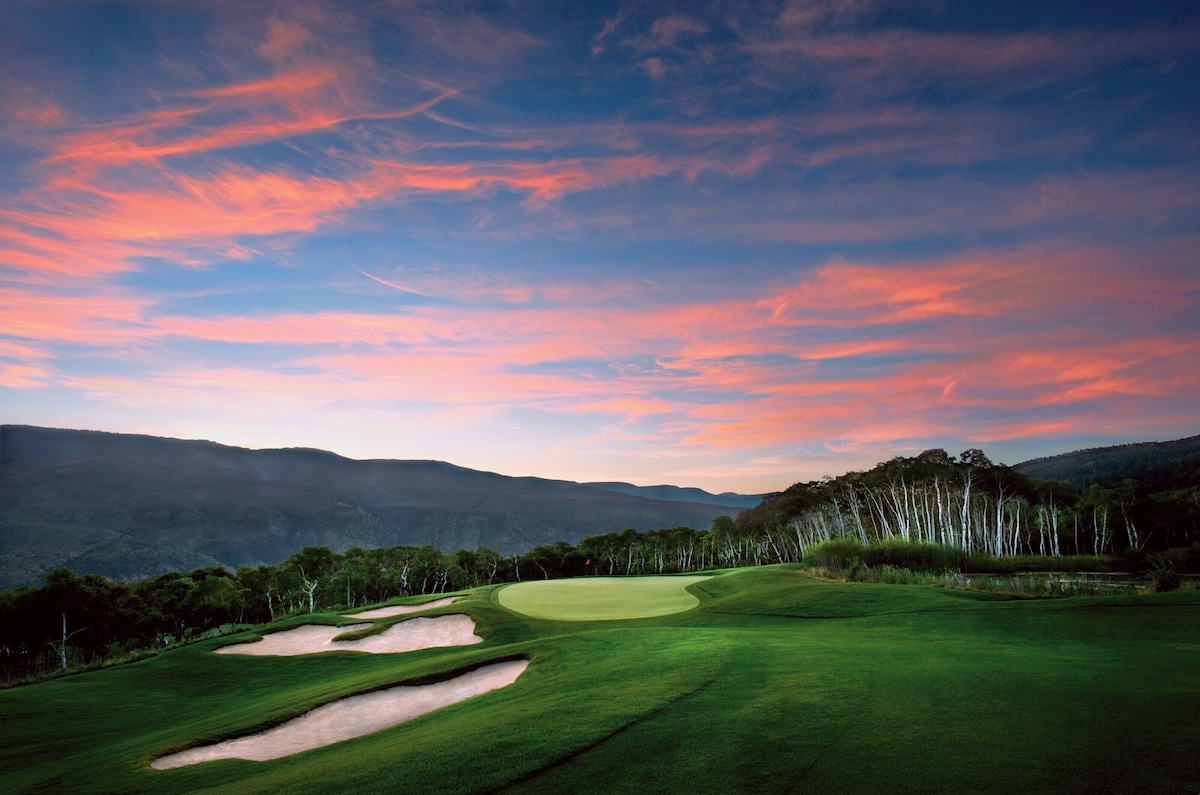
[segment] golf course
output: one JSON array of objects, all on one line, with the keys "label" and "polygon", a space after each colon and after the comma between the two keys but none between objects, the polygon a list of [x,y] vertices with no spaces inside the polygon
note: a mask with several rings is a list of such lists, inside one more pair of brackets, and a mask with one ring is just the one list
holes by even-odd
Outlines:
[{"label": "golf course", "polygon": [[[432,793],[651,792],[964,792],[1196,793],[1200,787],[1200,590],[1132,596],[1023,599],[950,588],[820,581],[787,564],[694,575],[529,581],[447,594],[435,602],[415,597],[372,611],[294,615],[265,627],[188,644],[138,661],[0,690],[0,790],[7,792],[415,792]],[[155,763],[174,754],[275,730],[336,706],[340,726],[356,722],[353,698],[423,689],[459,694],[388,728],[263,761],[235,758]],[[413,650],[391,652],[385,642],[417,621],[432,640]],[[499,672],[487,686],[454,684],[478,679]],[[246,652],[260,642],[273,652]]]}]

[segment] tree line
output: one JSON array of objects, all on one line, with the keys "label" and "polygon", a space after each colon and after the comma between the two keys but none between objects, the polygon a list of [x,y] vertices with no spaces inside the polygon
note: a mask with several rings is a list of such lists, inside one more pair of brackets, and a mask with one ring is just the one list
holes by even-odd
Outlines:
[{"label": "tree line", "polygon": [[818,544],[846,536],[867,547],[880,542],[934,545],[959,553],[957,560],[986,557],[1136,554],[1200,543],[1200,485],[1194,481],[1174,482],[1157,491],[1131,478],[1112,488],[1093,483],[1083,494],[1064,482],[1036,480],[1008,466],[993,464],[981,450],[970,449],[956,458],[939,449],[886,461],[869,470],[795,485],[734,517],[718,516],[708,530],[680,527],[646,531],[630,529],[585,538],[575,545],[562,541],[510,556],[488,548],[444,552],[432,545],[364,549],[356,546],[340,554],[326,547],[308,547],[276,565],[244,566],[233,573],[221,567],[166,573],[131,583],[56,568],[41,585],[0,592],[0,670],[6,682],[197,638],[222,626],[265,623],[289,614],[353,608],[404,596],[445,593],[483,585],[574,576],[659,574],[803,561]]},{"label": "tree line", "polygon": [[1185,471],[1177,480],[1149,483],[1127,477],[1109,487],[1094,482],[1081,493],[1066,482],[1034,479],[1009,466],[993,464],[981,450],[971,449],[956,458],[937,448],[913,457],[897,457],[868,470],[796,485],[739,515],[732,523],[734,534],[755,539],[777,558],[798,561],[813,544],[843,535],[855,536],[864,544],[891,538],[936,543],[974,553],[1002,556],[1029,555],[1106,555],[1186,546],[1200,539],[1200,480]]}]

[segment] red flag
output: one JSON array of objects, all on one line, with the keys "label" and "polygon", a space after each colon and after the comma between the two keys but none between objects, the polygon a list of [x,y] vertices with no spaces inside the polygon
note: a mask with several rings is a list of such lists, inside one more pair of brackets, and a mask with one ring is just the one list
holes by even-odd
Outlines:
[{"label": "red flag", "polygon": [[585,561],[585,565],[590,565],[590,558],[589,558]]}]

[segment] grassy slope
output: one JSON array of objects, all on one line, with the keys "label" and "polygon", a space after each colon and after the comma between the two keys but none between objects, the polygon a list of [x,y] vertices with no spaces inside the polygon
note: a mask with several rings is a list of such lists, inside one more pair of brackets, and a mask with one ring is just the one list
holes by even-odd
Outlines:
[{"label": "grassy slope", "polygon": [[[723,573],[690,588],[702,599],[701,609],[644,620],[574,623],[543,621],[505,611],[489,588],[456,605],[475,616],[485,644],[397,655],[332,654],[303,658],[241,658],[210,655],[217,642],[200,643],[139,663],[0,692],[0,789],[19,791],[330,791],[391,792],[699,791],[1076,792],[1196,792],[1200,785],[1200,592],[1129,598],[1010,602],[973,594],[917,587],[822,583],[805,579],[786,566]],[[275,762],[222,761],[171,771],[152,771],[150,757],[199,739],[212,740],[278,721],[331,698],[514,654],[527,655],[534,663],[515,685],[384,732]]]}]

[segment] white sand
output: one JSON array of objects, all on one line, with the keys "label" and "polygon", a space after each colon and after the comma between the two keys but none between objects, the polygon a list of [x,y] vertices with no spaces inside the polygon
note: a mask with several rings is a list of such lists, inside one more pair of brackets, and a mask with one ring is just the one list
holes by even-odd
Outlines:
[{"label": "white sand", "polygon": [[352,618],[363,618],[370,619],[385,618],[433,609],[450,605],[456,601],[458,597],[449,597],[417,605],[402,605],[379,608],[345,615]]},{"label": "white sand", "polygon": [[301,716],[262,733],[188,750],[158,758],[151,763],[154,769],[168,769],[217,759],[236,758],[258,761],[274,759],[372,733],[401,723],[445,706],[512,684],[527,667],[529,661],[519,660],[489,665],[448,681],[423,686],[400,686],[347,698],[318,707]]},{"label": "white sand", "polygon": [[344,650],[372,653],[399,653],[431,648],[477,644],[484,639],[474,633],[475,624],[469,616],[460,614],[429,618],[414,618],[395,624],[381,633],[353,641],[333,641],[334,636],[370,627],[366,623],[340,627],[317,625],[304,625],[293,629],[268,634],[260,641],[230,645],[216,650],[220,654],[242,654],[264,656],[287,656]]}]

